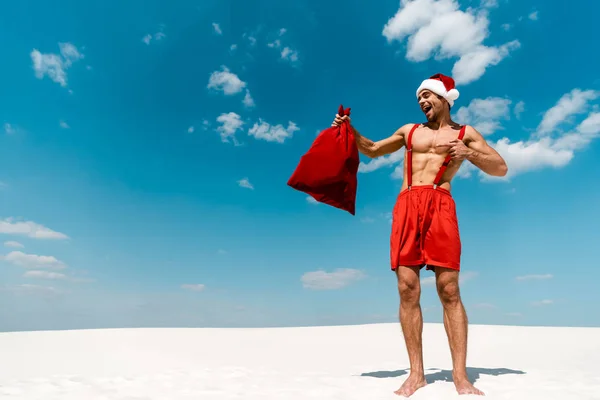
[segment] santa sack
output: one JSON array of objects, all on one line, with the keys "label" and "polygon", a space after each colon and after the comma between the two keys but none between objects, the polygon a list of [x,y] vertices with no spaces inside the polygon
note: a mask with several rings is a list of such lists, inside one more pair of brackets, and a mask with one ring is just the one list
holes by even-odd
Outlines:
[{"label": "santa sack", "polygon": [[[287,184],[294,189],[304,192],[311,196],[317,201],[346,211],[355,216],[355,206],[357,186],[357,173],[359,165],[359,156],[354,134],[349,122],[345,120],[339,127],[332,126],[320,132],[310,148],[301,158],[299,163]],[[341,104],[338,111],[339,116],[350,115],[350,108],[344,109]]]}]

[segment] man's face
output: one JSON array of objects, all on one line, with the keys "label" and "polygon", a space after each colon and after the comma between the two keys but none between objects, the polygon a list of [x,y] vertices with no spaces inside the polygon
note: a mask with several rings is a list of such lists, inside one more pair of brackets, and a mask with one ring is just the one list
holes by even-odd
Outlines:
[{"label": "man's face", "polygon": [[445,99],[442,98],[429,90],[425,89],[420,92],[418,98],[419,106],[426,116],[427,120],[431,121],[435,120],[436,116],[443,112],[447,106]]}]

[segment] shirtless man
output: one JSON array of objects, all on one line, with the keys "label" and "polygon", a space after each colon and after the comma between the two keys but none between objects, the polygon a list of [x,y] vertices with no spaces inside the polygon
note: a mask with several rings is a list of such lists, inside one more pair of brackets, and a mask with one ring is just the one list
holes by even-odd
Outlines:
[{"label": "shirtless man", "polygon": [[[453,366],[453,381],[459,394],[484,394],[468,380],[466,364],[468,319],[460,297],[459,278],[461,247],[455,204],[450,192],[451,181],[464,160],[468,160],[485,173],[494,176],[504,176],[507,172],[507,165],[501,156],[487,144],[482,135],[470,125],[461,126],[451,120],[450,109],[459,95],[452,78],[437,74],[423,81],[417,91],[418,102],[427,119],[425,124],[405,124],[388,138],[375,142],[363,136],[353,127],[359,151],[371,159],[395,152],[405,146],[404,180],[394,208],[390,246],[391,269],[396,272],[400,299],[399,316],[410,363],[410,375],[395,393],[407,397],[427,384],[424,373],[422,349],[422,335],[423,323],[420,305],[420,269],[426,265],[427,269],[435,272],[437,291],[443,307],[443,319],[449,343]],[[337,115],[332,125],[338,126],[349,117]]]}]

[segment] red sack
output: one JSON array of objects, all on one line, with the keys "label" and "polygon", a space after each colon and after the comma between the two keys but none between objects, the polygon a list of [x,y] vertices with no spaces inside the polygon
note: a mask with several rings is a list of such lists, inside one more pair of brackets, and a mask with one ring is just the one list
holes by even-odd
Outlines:
[{"label": "red sack", "polygon": [[[318,201],[346,211],[355,216],[355,206],[357,186],[357,173],[359,165],[359,156],[353,131],[348,121],[344,121],[340,127],[332,126],[322,131],[317,137],[308,151],[302,156],[298,165],[287,183],[290,187],[308,194]],[[350,115],[350,108],[344,109],[341,104],[338,111],[339,116]]]}]

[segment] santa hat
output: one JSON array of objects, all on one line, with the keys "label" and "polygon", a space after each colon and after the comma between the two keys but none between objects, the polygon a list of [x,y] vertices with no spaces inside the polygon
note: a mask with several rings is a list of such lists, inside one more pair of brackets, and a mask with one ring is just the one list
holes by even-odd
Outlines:
[{"label": "santa hat", "polygon": [[417,98],[422,90],[426,89],[443,97],[447,100],[451,107],[453,106],[454,100],[458,99],[459,95],[459,91],[455,88],[455,84],[454,80],[450,77],[438,73],[423,81],[417,90]]}]

